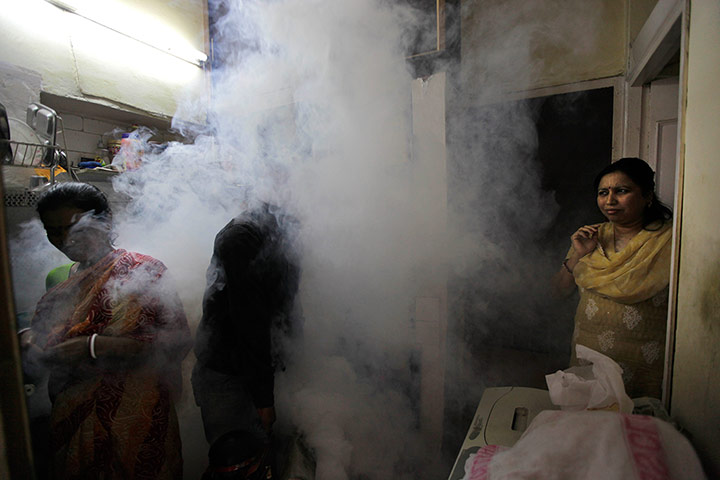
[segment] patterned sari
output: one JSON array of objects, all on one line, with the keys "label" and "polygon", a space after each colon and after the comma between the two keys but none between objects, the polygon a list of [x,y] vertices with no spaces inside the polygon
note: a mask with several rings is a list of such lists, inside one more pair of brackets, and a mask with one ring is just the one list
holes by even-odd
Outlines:
[{"label": "patterned sari", "polygon": [[116,249],[89,268],[72,275],[64,282],[51,289],[39,302],[32,324],[39,346],[47,348],[79,336],[85,337],[94,333],[104,336],[121,337],[152,344],[151,354],[132,365],[122,367],[89,357],[82,365],[73,368],[52,365],[49,386],[52,405],[50,433],[55,478],[138,479],[182,478],[181,444],[174,401],[181,384],[180,363],[191,347],[190,332],[178,295],[164,282],[165,265],[152,257]]}]

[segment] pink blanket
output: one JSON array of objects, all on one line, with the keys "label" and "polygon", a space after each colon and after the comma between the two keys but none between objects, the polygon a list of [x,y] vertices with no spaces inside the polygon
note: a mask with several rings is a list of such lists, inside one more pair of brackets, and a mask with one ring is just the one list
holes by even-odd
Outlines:
[{"label": "pink blanket", "polygon": [[603,411],[544,411],[537,416],[517,443],[511,448],[492,445],[485,447],[469,458],[465,466],[466,473],[464,480],[550,479],[554,480],[587,479],[610,480],[615,479],[632,480],[705,479],[699,460],[687,439],[668,423],[650,416],[632,415]]}]

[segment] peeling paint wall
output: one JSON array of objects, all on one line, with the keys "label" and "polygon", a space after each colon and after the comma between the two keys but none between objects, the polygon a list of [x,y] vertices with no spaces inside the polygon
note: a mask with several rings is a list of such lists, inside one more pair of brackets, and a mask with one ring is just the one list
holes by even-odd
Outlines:
[{"label": "peeling paint wall", "polygon": [[690,13],[684,143],[685,145],[682,220],[677,316],[677,332],[671,403],[671,412],[688,431],[694,444],[704,461],[709,478],[720,478],[720,384],[717,380],[720,369],[720,227],[720,189],[716,186],[720,174],[720,97],[717,88],[720,77],[720,2],[706,0],[692,0],[690,4]]}]

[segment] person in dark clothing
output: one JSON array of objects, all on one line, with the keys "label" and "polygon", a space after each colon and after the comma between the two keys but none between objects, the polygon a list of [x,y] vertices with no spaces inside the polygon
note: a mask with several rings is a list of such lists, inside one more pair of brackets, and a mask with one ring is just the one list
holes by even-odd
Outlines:
[{"label": "person in dark clothing", "polygon": [[200,408],[207,441],[211,445],[223,435],[231,431],[249,432],[265,443],[269,443],[275,417],[274,400],[274,371],[283,365],[282,349],[278,347],[281,340],[297,333],[297,320],[293,314],[293,307],[299,281],[299,269],[292,238],[296,228],[296,222],[277,208],[263,203],[257,208],[249,210],[229,222],[216,236],[212,260],[207,272],[207,286],[203,302],[203,315],[197,331],[195,347],[197,363],[193,371],[192,382],[196,401]]}]

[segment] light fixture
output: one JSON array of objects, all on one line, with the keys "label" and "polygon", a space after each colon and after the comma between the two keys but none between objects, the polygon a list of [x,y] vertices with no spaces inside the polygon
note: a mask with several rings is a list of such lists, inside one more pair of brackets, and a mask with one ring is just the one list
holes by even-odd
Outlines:
[{"label": "light fixture", "polygon": [[174,30],[154,19],[140,12],[130,10],[119,4],[114,9],[109,5],[107,0],[102,2],[83,0],[44,0],[47,2],[64,11],[78,16],[126,37],[169,55],[202,68],[207,60],[207,54],[194,48]]}]

